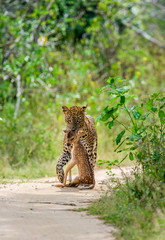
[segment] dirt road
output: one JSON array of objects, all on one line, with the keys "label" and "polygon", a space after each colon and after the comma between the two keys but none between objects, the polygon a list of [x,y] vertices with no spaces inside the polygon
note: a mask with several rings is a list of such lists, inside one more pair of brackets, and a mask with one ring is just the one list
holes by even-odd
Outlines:
[{"label": "dirt road", "polygon": [[[12,183],[0,184],[0,240],[79,240],[102,240],[107,239],[112,240],[114,239],[113,234],[114,228],[93,216],[89,215],[85,212],[77,212],[72,210],[83,207],[87,207],[91,201],[98,198],[105,190],[105,182],[108,178],[105,169],[100,171],[96,171],[96,186],[94,190],[79,190],[75,188],[58,188],[54,186],[55,178],[49,178],[39,179],[23,183],[19,181],[16,181]],[[117,177],[120,177],[121,173],[117,168],[113,170]],[[126,167],[124,170],[129,171]]]}]

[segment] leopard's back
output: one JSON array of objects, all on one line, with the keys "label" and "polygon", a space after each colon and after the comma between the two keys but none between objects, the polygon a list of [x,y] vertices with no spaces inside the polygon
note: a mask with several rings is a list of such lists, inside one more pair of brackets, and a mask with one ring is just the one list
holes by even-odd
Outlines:
[{"label": "leopard's back", "polygon": [[95,163],[96,165],[97,153],[97,132],[95,126],[95,122],[93,118],[89,115],[86,115],[85,118],[85,122],[82,133],[82,136],[80,137],[80,141],[83,145],[88,155],[89,159],[89,161],[94,172]]}]

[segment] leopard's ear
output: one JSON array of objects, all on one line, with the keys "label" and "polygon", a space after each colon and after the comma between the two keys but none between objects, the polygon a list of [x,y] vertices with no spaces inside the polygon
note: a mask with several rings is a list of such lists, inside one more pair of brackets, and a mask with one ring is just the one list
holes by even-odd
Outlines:
[{"label": "leopard's ear", "polygon": [[69,111],[68,107],[66,106],[62,106],[63,112],[66,113]]},{"label": "leopard's ear", "polygon": [[66,129],[62,131],[65,133],[69,133],[68,132]]},{"label": "leopard's ear", "polygon": [[87,105],[86,105],[82,107],[83,111],[85,112],[87,108]]}]

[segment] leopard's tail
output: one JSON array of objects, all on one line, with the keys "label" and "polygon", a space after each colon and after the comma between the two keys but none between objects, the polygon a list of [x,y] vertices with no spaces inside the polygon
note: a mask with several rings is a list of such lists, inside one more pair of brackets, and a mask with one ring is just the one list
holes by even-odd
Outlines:
[{"label": "leopard's tail", "polygon": [[63,166],[61,164],[57,163],[56,167],[56,171],[58,179],[62,184],[64,180],[64,173]]}]

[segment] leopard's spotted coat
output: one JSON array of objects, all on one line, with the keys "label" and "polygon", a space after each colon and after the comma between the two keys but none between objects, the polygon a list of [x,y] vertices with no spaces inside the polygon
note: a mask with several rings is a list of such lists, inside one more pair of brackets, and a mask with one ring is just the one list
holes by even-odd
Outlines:
[{"label": "leopard's spotted coat", "polygon": [[[72,144],[73,144],[73,151],[72,160],[67,166],[66,171],[65,169],[64,181],[62,185],[63,186],[75,187],[79,186],[80,189],[93,189],[95,185],[95,182],[94,173],[89,162],[88,156],[86,151],[80,141],[80,138],[83,133],[83,131],[82,130],[74,131],[67,131],[66,129],[65,133],[67,133],[67,143]],[[68,172],[72,170],[71,169],[76,165],[77,165],[78,171],[78,175],[71,183],[67,184],[66,184]]]},{"label": "leopard's spotted coat", "polygon": [[[65,115],[65,120],[67,127],[67,131],[73,131],[82,130],[82,133],[80,137],[80,142],[84,148],[87,154],[92,170],[94,171],[97,155],[97,133],[96,131],[94,119],[90,116],[89,115],[85,115],[85,113],[87,106],[82,107],[74,106],[73,106],[69,108],[65,106],[63,106],[63,111]],[[71,152],[73,148],[73,143],[71,144],[67,143],[67,133],[66,133],[64,138],[63,151],[58,161],[56,168],[57,175],[60,182],[63,183],[64,179],[64,172],[63,167],[67,162],[71,160]]]}]

